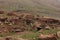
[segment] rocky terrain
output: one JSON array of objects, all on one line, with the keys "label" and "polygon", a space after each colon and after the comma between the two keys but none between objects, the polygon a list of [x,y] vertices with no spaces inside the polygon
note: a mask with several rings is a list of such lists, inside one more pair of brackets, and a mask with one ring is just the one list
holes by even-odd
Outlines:
[{"label": "rocky terrain", "polygon": [[[49,39],[52,39],[52,40],[57,40],[58,38],[60,38],[59,34],[60,35],[60,32],[59,31],[60,31],[60,20],[57,20],[57,19],[53,19],[49,17],[45,17],[45,16],[40,16],[41,15],[35,14],[36,15],[32,14],[32,12],[28,12],[24,10],[17,10],[17,11],[5,12],[5,11],[0,11],[0,14],[1,16],[0,16],[0,37],[4,37],[4,38],[7,37],[7,39],[6,40],[10,40],[10,37],[9,38],[7,36],[12,36],[14,38],[15,36],[16,38],[25,38],[23,40],[28,39],[28,40],[40,40],[41,39],[41,40],[45,40],[45,38],[46,38],[46,40],[49,40],[46,37],[48,37]],[[42,37],[44,37],[44,39],[40,38],[40,36],[37,35],[41,35]],[[49,35],[45,37],[45,35]],[[31,36],[31,39],[30,39],[30,36]],[[29,36],[27,36],[28,34]],[[11,40],[13,40],[12,38]],[[24,35],[26,35],[24,36]],[[50,36],[50,35],[52,35]],[[31,35],[32,35],[32,36]],[[29,37],[29,38],[28,37]],[[18,40],[18,39],[17,39]],[[19,40],[20,40],[20,39]]]},{"label": "rocky terrain", "polygon": [[60,40],[60,0],[0,0],[0,40]]}]

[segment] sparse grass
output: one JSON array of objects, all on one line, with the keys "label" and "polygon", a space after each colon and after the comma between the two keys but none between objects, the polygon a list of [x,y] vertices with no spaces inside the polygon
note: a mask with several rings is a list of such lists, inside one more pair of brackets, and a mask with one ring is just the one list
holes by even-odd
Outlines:
[{"label": "sparse grass", "polygon": [[36,39],[35,40],[37,39],[37,35],[40,33],[36,32],[37,33],[31,32],[33,33],[30,33],[26,34],[28,33],[21,35],[21,38],[32,40]]},{"label": "sparse grass", "polygon": [[[13,36],[14,35],[14,37],[18,38],[19,37],[23,38],[23,39],[29,39],[29,40],[37,40],[38,38],[37,38],[39,34],[42,34],[43,33],[43,34],[52,34],[52,33],[55,34],[56,32],[60,30],[55,29],[55,30],[44,30],[40,32],[40,31],[36,31],[35,30],[30,32],[23,32],[22,34],[16,34],[14,32],[10,32],[10,33],[2,33],[2,34],[0,34],[0,37]],[[58,40],[60,40],[59,38]],[[15,35],[14,34],[15,34]]]},{"label": "sparse grass", "polygon": [[60,30],[54,29],[50,30],[45,30],[40,33],[47,34],[49,34],[56,33],[58,33],[56,32]]},{"label": "sparse grass", "polygon": [[[52,34],[53,33],[54,34],[58,31],[60,30],[55,30],[57,29],[53,30],[45,30],[41,32],[37,32],[35,31],[31,33],[25,33],[21,35],[22,38],[32,40],[37,40],[37,36],[42,33],[45,34]],[[60,40],[59,38],[58,40]]]},{"label": "sparse grass", "polygon": [[8,32],[10,33],[2,33],[1,32],[0,37],[4,37],[14,35],[16,33],[12,32]]}]

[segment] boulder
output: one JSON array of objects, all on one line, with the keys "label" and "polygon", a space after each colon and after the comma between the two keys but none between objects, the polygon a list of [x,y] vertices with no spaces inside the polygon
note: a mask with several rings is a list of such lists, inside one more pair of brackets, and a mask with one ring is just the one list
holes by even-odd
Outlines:
[{"label": "boulder", "polygon": [[0,37],[0,40],[6,40],[2,37]]},{"label": "boulder", "polygon": [[5,12],[0,10],[0,14],[5,14],[3,13]]},{"label": "boulder", "polygon": [[50,34],[46,35],[42,34],[38,36],[38,40],[57,40],[56,36],[54,34]]},{"label": "boulder", "polygon": [[57,37],[60,38],[60,31],[57,32]]}]

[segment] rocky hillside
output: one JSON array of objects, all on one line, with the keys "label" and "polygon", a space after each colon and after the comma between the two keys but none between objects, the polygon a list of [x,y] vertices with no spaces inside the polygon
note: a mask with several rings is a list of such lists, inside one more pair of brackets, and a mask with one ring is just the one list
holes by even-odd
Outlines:
[{"label": "rocky hillside", "polygon": [[60,14],[60,1],[58,0],[0,0],[0,10],[10,11],[15,10],[22,10],[20,9],[24,10],[31,11],[34,13],[40,14],[41,15],[48,16],[54,18],[58,18],[59,20]]}]

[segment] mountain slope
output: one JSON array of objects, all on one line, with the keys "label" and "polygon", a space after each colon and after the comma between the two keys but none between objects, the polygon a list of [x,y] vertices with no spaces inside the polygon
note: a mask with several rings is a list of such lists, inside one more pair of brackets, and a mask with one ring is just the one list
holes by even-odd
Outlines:
[{"label": "mountain slope", "polygon": [[24,10],[31,11],[38,14],[51,17],[55,18],[59,18],[60,16],[60,0],[0,0],[0,10],[12,11],[13,10],[22,10],[20,9]]}]

